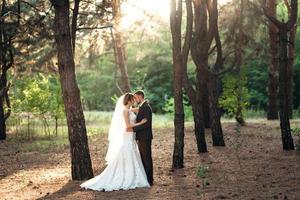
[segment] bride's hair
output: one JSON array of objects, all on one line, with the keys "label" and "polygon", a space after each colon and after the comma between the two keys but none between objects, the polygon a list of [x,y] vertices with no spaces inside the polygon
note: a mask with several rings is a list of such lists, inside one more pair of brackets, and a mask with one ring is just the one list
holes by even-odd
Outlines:
[{"label": "bride's hair", "polygon": [[131,93],[126,93],[124,97],[124,102],[123,100],[124,105],[127,105],[129,102],[134,100],[134,95]]}]

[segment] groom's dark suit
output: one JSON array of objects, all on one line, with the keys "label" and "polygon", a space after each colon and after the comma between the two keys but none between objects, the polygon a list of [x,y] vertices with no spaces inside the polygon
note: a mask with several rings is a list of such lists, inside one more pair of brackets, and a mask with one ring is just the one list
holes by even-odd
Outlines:
[{"label": "groom's dark suit", "polygon": [[133,128],[134,132],[136,132],[136,140],[138,141],[138,145],[141,156],[141,157],[145,170],[149,184],[152,185],[153,183],[153,166],[151,149],[151,145],[153,137],[152,132],[152,110],[150,106],[147,102],[145,102],[140,106],[139,111],[137,117],[137,122],[139,122],[146,117],[147,121],[147,122],[141,125],[137,126]]}]

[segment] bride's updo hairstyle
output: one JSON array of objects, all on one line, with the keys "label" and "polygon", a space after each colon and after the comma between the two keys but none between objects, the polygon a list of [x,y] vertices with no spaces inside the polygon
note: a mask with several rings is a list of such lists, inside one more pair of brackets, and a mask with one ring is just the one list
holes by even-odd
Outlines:
[{"label": "bride's updo hairstyle", "polygon": [[131,93],[126,93],[124,97],[124,99],[123,104],[126,105],[130,102],[134,100],[134,95]]}]

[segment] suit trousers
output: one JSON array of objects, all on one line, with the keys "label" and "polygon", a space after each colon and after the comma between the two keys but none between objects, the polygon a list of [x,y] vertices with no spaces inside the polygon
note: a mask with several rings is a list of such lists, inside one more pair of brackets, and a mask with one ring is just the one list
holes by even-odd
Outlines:
[{"label": "suit trousers", "polygon": [[138,146],[140,153],[143,165],[144,165],[145,170],[149,184],[152,185],[153,183],[153,169],[152,154],[151,150],[152,140],[138,140]]}]

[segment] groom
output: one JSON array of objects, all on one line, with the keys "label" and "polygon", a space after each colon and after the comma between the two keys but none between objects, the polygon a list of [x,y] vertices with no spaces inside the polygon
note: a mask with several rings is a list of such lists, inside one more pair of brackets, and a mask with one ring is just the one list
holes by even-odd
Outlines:
[{"label": "groom", "polygon": [[136,139],[138,142],[138,146],[141,156],[142,161],[146,172],[148,181],[151,186],[153,185],[153,165],[151,151],[151,146],[153,137],[152,134],[152,110],[150,106],[144,98],[144,92],[140,90],[134,93],[135,102],[136,101],[139,105],[139,111],[137,115],[137,121],[135,122],[139,122],[146,117],[147,121],[147,122],[141,125],[137,126],[132,129],[128,129],[127,131],[132,131],[136,132]]}]

